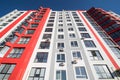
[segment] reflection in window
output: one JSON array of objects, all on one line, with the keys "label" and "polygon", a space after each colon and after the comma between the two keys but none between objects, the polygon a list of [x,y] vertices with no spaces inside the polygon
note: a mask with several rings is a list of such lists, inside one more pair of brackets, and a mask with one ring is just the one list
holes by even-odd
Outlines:
[{"label": "reflection in window", "polygon": [[20,39],[18,43],[19,44],[27,44],[29,42],[30,38],[31,37],[24,37],[20,38]]},{"label": "reflection in window", "polygon": [[80,30],[78,31],[87,31],[86,28],[82,27],[77,28]]},{"label": "reflection in window", "polygon": [[24,48],[13,48],[13,49],[8,56],[8,57],[13,58],[17,58],[21,57],[22,54],[24,50]]},{"label": "reflection in window", "polygon": [[28,30],[27,29],[26,34],[34,34],[35,30],[30,29],[32,30]]},{"label": "reflection in window", "polygon": [[35,62],[39,62],[46,63],[47,61],[48,56],[48,52],[38,52],[35,59]]},{"label": "reflection in window", "polygon": [[47,28],[46,27],[45,32],[52,32],[52,28]]},{"label": "reflection in window", "polygon": [[81,36],[84,38],[90,38],[90,35],[87,33],[81,33]]},{"label": "reflection in window", "polygon": [[103,59],[99,51],[97,50],[94,50],[90,51],[90,56],[91,60],[103,60]]},{"label": "reflection in window", "polygon": [[69,36],[71,38],[75,38],[76,37],[74,33],[70,33]]},{"label": "reflection in window", "polygon": [[9,41],[12,43],[14,43],[17,39],[19,37],[15,36]]},{"label": "reflection in window", "polygon": [[11,47],[5,46],[1,48],[0,51],[0,57],[3,57],[10,48]]},{"label": "reflection in window", "polygon": [[64,47],[64,43],[58,43],[57,45],[58,49],[63,49]]},{"label": "reflection in window", "polygon": [[77,58],[82,59],[80,51],[73,51],[72,54],[74,59],[79,59]]},{"label": "reflection in window", "polygon": [[3,80],[9,80],[9,76],[10,76],[15,67],[15,64],[1,64],[0,67],[0,79]]},{"label": "reflection in window", "polygon": [[38,24],[32,24],[31,23],[30,28],[34,28],[38,27]]},{"label": "reflection in window", "polygon": [[108,65],[100,64],[98,65],[94,65],[94,67],[98,76],[99,79],[112,79],[113,78],[110,71],[107,66]]},{"label": "reflection in window", "polygon": [[58,39],[64,39],[64,35],[58,35]]},{"label": "reflection in window", "polygon": [[40,47],[38,48],[43,49],[49,49],[50,45],[50,42],[41,42]]},{"label": "reflection in window", "polygon": [[87,78],[87,74],[86,73],[85,67],[81,66],[79,67],[75,67],[76,77],[77,78]]},{"label": "reflection in window", "polygon": [[65,54],[57,54],[57,62],[65,62]]},{"label": "reflection in window", "polygon": [[51,39],[51,34],[44,34],[43,37],[43,39]]},{"label": "reflection in window", "polygon": [[56,73],[56,80],[66,80],[66,71],[64,70],[57,70]]},{"label": "reflection in window", "polygon": [[96,47],[96,46],[92,40],[84,40],[84,43],[86,47]]},{"label": "reflection in window", "polygon": [[84,26],[83,23],[76,23],[78,27],[79,26]]},{"label": "reflection in window", "polygon": [[108,45],[115,45],[115,44],[111,39],[105,38],[104,40],[107,44]]},{"label": "reflection in window", "polygon": [[111,47],[111,49],[116,56],[116,58],[117,56],[119,60],[120,58],[120,49],[116,47]]},{"label": "reflection in window", "polygon": [[28,80],[44,80],[45,76],[45,70],[47,69],[43,68],[35,67],[37,68],[32,68],[28,78]]},{"label": "reflection in window", "polygon": [[71,47],[78,47],[78,45],[77,41],[71,41]]},{"label": "reflection in window", "polygon": [[57,30],[59,31],[57,32],[63,32],[63,29],[61,28]]}]

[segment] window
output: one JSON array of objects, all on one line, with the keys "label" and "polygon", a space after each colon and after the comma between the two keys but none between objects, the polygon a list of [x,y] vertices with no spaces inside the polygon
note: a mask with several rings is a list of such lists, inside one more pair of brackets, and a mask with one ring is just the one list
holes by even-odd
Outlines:
[{"label": "window", "polygon": [[59,22],[63,22],[63,20],[59,20]]},{"label": "window", "polygon": [[56,73],[56,80],[66,80],[66,71],[64,70],[57,70]]},{"label": "window", "polygon": [[57,62],[65,62],[65,54],[57,54]]},{"label": "window", "polygon": [[29,42],[30,38],[31,37],[21,37],[18,43],[19,44],[27,44]]},{"label": "window", "polygon": [[59,19],[62,19],[62,17],[59,17]]},{"label": "window", "polygon": [[30,29],[32,30],[28,30],[27,29],[26,34],[34,34],[35,30]]},{"label": "window", "polygon": [[92,40],[84,40],[84,43],[86,47],[96,47],[96,46]]},{"label": "window", "polygon": [[58,26],[63,26],[63,24],[58,24]]},{"label": "window", "polygon": [[5,26],[9,23],[4,23],[0,26]]},{"label": "window", "polygon": [[63,32],[63,29],[61,28],[57,30],[59,31],[57,32]]},{"label": "window", "polygon": [[13,36],[13,38],[9,41],[12,43],[13,43],[19,38],[17,36]]},{"label": "window", "polygon": [[50,45],[50,42],[41,42],[40,47],[38,48],[43,49],[49,49]]},{"label": "window", "polygon": [[51,34],[44,34],[43,37],[43,39],[51,39]]},{"label": "window", "polygon": [[45,32],[52,32],[52,28],[47,28],[46,27]]},{"label": "window", "polygon": [[[48,22],[54,22],[54,20],[48,20]],[[53,24],[52,25],[53,27]]]},{"label": "window", "polygon": [[80,51],[73,51],[72,54],[74,59],[79,59],[77,58],[82,59]]},{"label": "window", "polygon": [[103,60],[103,59],[99,51],[97,50],[94,50],[90,51],[90,56],[91,60]]},{"label": "window", "polygon": [[109,36],[105,34],[107,33],[102,32],[98,32],[100,36],[104,38],[108,37]]},{"label": "window", "polygon": [[111,47],[111,49],[113,52],[118,58],[119,60],[120,58],[120,49],[116,47]]},{"label": "window", "polygon": [[76,37],[74,33],[70,33],[69,36],[71,38],[75,38]]},{"label": "window", "polygon": [[51,17],[48,19],[54,19],[56,17]]},{"label": "window", "polygon": [[89,34],[87,33],[81,33],[81,36],[84,38],[91,38]]},{"label": "window", "polygon": [[72,23],[67,23],[67,26],[72,26]]},{"label": "window", "polygon": [[10,76],[15,67],[15,64],[1,64],[0,67],[0,79],[3,80],[9,80],[9,76]]},{"label": "window", "polygon": [[79,67],[75,67],[76,77],[77,78],[87,78],[87,74],[86,73],[85,67],[81,66]]},{"label": "window", "polygon": [[[54,24],[51,23],[47,24],[47,27],[52,27],[53,25]],[[53,21],[55,20],[51,20],[49,21]]]},{"label": "window", "polygon": [[38,52],[36,56],[35,61],[36,62],[46,63],[47,61],[48,56],[48,52]]},{"label": "window", "polygon": [[76,23],[78,27],[79,26],[84,26],[83,23]]},{"label": "window", "polygon": [[75,22],[81,22],[81,20],[77,19],[79,20],[75,20]]},{"label": "window", "polygon": [[94,67],[98,76],[99,79],[110,79],[114,77],[112,76],[110,71],[107,66],[108,65],[100,64],[98,65],[94,65]]},{"label": "window", "polygon": [[72,28],[68,28],[68,31],[74,31],[74,29]]},{"label": "window", "polygon": [[68,18],[67,22],[71,22],[70,18],[69,20]]},{"label": "window", "polygon": [[108,45],[115,45],[115,44],[111,39],[105,38],[104,40],[107,44]]},{"label": "window", "polygon": [[24,30],[24,28],[19,28],[18,33],[20,33],[21,34]]},{"label": "window", "polygon": [[32,24],[31,23],[30,28],[34,28],[38,27],[38,24]]},{"label": "window", "polygon": [[98,31],[103,31],[101,27],[93,27]]},{"label": "window", "polygon": [[14,20],[10,19],[6,22],[10,22]]},{"label": "window", "polygon": [[70,17],[66,17],[66,19],[70,19]]},{"label": "window", "polygon": [[8,56],[10,58],[17,58],[21,57],[22,54],[24,50],[24,48],[13,48],[13,49]]},{"label": "window", "polygon": [[86,28],[82,27],[77,28],[80,30],[78,31],[87,31]]},{"label": "window", "polygon": [[57,43],[58,50],[59,49],[63,49],[64,47],[64,43]]},{"label": "window", "polygon": [[74,47],[78,47],[78,45],[77,41],[71,41],[71,46]]},{"label": "window", "polygon": [[58,35],[58,39],[64,39],[64,35]]},{"label": "window", "polygon": [[37,68],[32,68],[28,78],[28,80],[44,80],[45,76],[45,70],[47,69],[43,68],[35,67]]},{"label": "window", "polygon": [[29,23],[25,21],[26,22],[24,22],[21,24],[27,27],[29,24]]},{"label": "window", "polygon": [[6,40],[5,42],[4,40],[0,42],[0,50],[5,46]]},{"label": "window", "polygon": [[1,49],[0,50],[0,57],[3,57],[10,48],[11,47],[5,46]]},{"label": "window", "polygon": [[34,22],[40,22],[40,19],[35,19]]}]

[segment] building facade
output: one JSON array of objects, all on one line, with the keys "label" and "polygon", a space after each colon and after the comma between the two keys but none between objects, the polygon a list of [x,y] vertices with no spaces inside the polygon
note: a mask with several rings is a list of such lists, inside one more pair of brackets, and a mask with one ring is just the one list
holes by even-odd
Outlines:
[{"label": "building facade", "polygon": [[94,8],[94,7],[90,9],[86,12],[98,23],[96,24],[98,24],[106,31],[109,36],[111,36],[111,39],[112,37],[114,41],[119,45],[120,45],[120,34],[119,36],[120,32],[120,16],[115,13],[111,11],[107,12],[105,10],[98,8]]},{"label": "building facade", "polygon": [[54,11],[49,8],[43,8],[41,7],[37,10],[21,11],[15,10],[1,18],[0,19],[0,74],[0,80],[120,80],[120,48],[119,46],[101,26],[101,25],[97,23],[90,13],[92,9],[85,11],[80,10],[74,11],[68,11],[64,10],[60,11]]}]

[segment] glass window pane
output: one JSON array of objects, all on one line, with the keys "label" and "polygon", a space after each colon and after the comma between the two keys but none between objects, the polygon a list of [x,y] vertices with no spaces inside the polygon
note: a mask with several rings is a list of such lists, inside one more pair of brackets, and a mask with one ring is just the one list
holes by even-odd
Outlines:
[{"label": "glass window pane", "polygon": [[45,74],[45,68],[40,68],[38,67],[34,68],[36,67],[32,68],[30,74],[28,78],[30,80],[44,80]]},{"label": "glass window pane", "polygon": [[8,79],[12,72],[15,66],[15,64],[1,64],[0,67],[1,68],[0,75],[0,79],[3,80],[8,80]]},{"label": "glass window pane", "polygon": [[113,77],[108,67],[107,66],[107,65],[102,64],[100,65],[94,65],[94,67],[96,71],[97,75],[98,73],[98,78],[101,79],[109,79],[113,78]]},{"label": "glass window pane", "polygon": [[61,80],[66,80],[66,71],[64,70],[62,70],[62,75],[60,76],[62,76]]}]

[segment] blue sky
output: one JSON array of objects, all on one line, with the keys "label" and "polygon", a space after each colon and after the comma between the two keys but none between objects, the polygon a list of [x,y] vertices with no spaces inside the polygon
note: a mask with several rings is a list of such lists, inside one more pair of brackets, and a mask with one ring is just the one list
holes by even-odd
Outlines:
[{"label": "blue sky", "polygon": [[36,9],[41,6],[45,7],[49,7],[53,10],[63,10],[61,9],[68,10],[87,10],[92,7],[102,8],[106,10],[111,10],[119,14],[120,14],[120,0],[0,0],[0,17],[15,9],[22,10],[31,10]]}]

